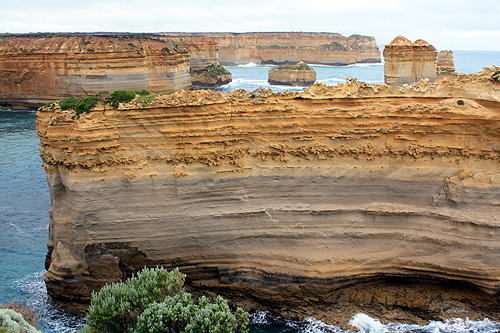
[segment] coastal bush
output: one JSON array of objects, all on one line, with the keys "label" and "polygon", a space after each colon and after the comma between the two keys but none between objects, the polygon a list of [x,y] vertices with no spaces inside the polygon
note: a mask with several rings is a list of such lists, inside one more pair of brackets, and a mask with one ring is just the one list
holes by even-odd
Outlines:
[{"label": "coastal bush", "polygon": [[31,308],[23,305],[12,302],[5,306],[0,306],[0,308],[7,309],[11,309],[22,315],[25,320],[31,325],[35,327],[37,326],[39,321],[39,317],[37,313]]},{"label": "coastal bush", "polygon": [[496,71],[492,76],[492,78],[493,80],[498,82],[499,80],[500,82],[500,71]]},{"label": "coastal bush", "polygon": [[169,54],[174,54],[178,52],[179,50],[179,48],[177,44],[170,42],[166,42],[166,45],[168,45],[161,49]]},{"label": "coastal bush", "polygon": [[93,293],[86,324],[80,332],[181,332],[247,332],[248,318],[248,313],[239,308],[232,314],[227,303],[222,297],[217,297],[215,303],[211,303],[207,298],[201,297],[196,304],[189,294],[183,290],[185,275],[176,270],[168,271],[163,268],[149,269],[145,268],[125,282],[120,282],[105,286],[97,293]]},{"label": "coastal bush", "polygon": [[60,106],[62,110],[66,110],[73,109],[75,108],[78,101],[78,100],[76,97],[72,96],[73,97],[66,98],[59,101],[59,106]]},{"label": "coastal bush", "polygon": [[11,309],[2,308],[0,311],[0,332],[19,333],[42,333],[33,326],[28,323],[21,314]]},{"label": "coastal bush", "polygon": [[95,96],[91,96],[89,97],[83,98],[79,100],[78,101],[75,106],[75,112],[77,117],[84,113],[88,113],[91,109],[95,107],[97,103],[97,97]]},{"label": "coastal bush", "polygon": [[343,51],[347,50],[346,47],[339,43],[334,41],[335,42],[332,42],[327,44],[323,44],[321,45],[321,49],[333,51],[337,51],[341,50]]},{"label": "coastal bush", "polygon": [[276,67],[277,70],[311,70],[311,69],[307,64],[303,62],[300,62],[295,65],[284,65]]},{"label": "coastal bush", "polygon": [[127,103],[131,101],[135,98],[136,92],[133,90],[118,90],[111,93],[111,94],[108,99],[108,100],[113,108],[118,108],[120,102],[121,103]]},{"label": "coastal bush", "polygon": [[133,90],[118,90],[111,93],[111,94],[108,98],[108,102],[110,103],[113,108],[118,108],[120,102],[121,103],[126,103],[130,102],[135,98],[136,94],[143,96],[149,95],[151,93],[147,90],[143,90],[139,91]]},{"label": "coastal bush", "polygon": [[231,74],[230,72],[219,63],[215,62],[210,65],[202,69],[198,70],[194,69],[190,69],[190,73],[193,74],[201,74],[205,73],[209,75],[220,75]]}]

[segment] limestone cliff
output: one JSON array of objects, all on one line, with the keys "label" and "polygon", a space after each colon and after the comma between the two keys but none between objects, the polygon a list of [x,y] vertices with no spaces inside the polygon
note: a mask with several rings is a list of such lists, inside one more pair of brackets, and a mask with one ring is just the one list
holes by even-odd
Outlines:
[{"label": "limestone cliff", "polygon": [[434,82],[436,78],[436,67],[435,62],[437,53],[435,48],[427,42],[420,39],[412,42],[402,36],[398,36],[392,42],[385,46],[383,53],[384,59],[384,82],[390,85],[399,86],[419,81],[420,79],[427,78]]},{"label": "limestone cliff", "polygon": [[268,82],[272,85],[304,86],[309,86],[313,84],[316,80],[316,71],[303,62],[298,62],[296,65],[292,66],[283,65],[270,69],[268,75]]},{"label": "limestone cliff", "polygon": [[148,90],[156,93],[176,90],[190,87],[189,58],[188,52],[149,36],[131,35],[39,34],[28,34],[26,35],[9,35],[0,37],[0,106],[13,107],[38,107],[48,102],[68,96],[87,96],[102,91],[111,91],[123,89]]},{"label": "limestone cliff", "polygon": [[116,281],[147,265],[177,266],[190,277],[190,286],[220,293],[252,309],[272,309],[288,316],[313,316],[331,323],[344,323],[360,310],[383,319],[413,322],[454,317],[499,319],[500,263],[500,218],[497,212],[500,204],[500,85],[491,78],[498,66],[473,75],[461,75],[454,81],[423,81],[400,88],[362,83],[350,78],[345,83],[330,87],[318,83],[300,93],[286,92],[274,94],[262,88],[251,93],[241,90],[226,94],[208,91],[179,92],[158,96],[146,106],[137,100],[115,109],[104,103],[75,120],[71,110],[62,111],[57,104],[38,110],[37,130],[51,195],[49,248],[45,279],[49,294],[56,299],[83,301],[106,282]]},{"label": "limestone cliff", "polygon": [[302,61],[315,64],[344,65],[359,63],[365,63],[380,62],[380,52],[373,37],[354,35],[346,37],[336,33],[314,33],[292,32],[261,32],[259,33],[205,33],[199,34],[212,38],[219,45],[219,62],[224,65],[233,65],[250,63],[293,64]]},{"label": "limestone cliff", "polygon": [[204,68],[218,61],[218,44],[212,39],[208,37],[199,35],[179,34],[163,33],[159,35],[162,40],[178,45],[178,46],[187,50],[190,56],[190,66],[192,69],[199,70]]}]

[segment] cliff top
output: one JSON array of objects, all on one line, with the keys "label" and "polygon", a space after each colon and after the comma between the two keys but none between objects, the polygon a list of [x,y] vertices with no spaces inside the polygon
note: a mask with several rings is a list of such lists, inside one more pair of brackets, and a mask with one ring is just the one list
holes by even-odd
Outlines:
[{"label": "cliff top", "polygon": [[411,45],[411,41],[406,38],[406,37],[399,35],[394,40],[390,42],[387,46],[409,46]]},{"label": "cliff top", "polygon": [[[253,92],[249,92],[242,89],[228,93],[206,90],[187,91],[181,90],[166,94],[151,94],[147,91],[139,92],[130,91],[129,98],[112,103],[108,93],[100,93],[82,100],[95,99],[92,107],[81,114],[85,113],[94,108],[99,110],[110,109],[133,109],[167,107],[194,106],[226,103],[232,101],[242,101],[255,100],[256,104],[260,98],[267,98],[272,96],[280,98],[315,99],[353,98],[400,97],[444,97],[449,98],[455,96],[463,98],[500,102],[498,91],[500,87],[499,79],[500,67],[494,65],[490,67],[485,67],[483,71],[473,74],[461,74],[453,81],[442,79],[432,83],[427,79],[423,79],[418,82],[400,87],[378,84],[370,84],[358,81],[354,78],[348,77],[345,84],[339,84],[332,86],[328,86],[323,83],[317,83],[301,92],[286,91],[277,93],[273,93],[270,89],[259,88]],[[48,104],[40,109],[47,110],[64,111],[65,99]],[[65,117],[79,118],[78,114],[65,112]],[[73,100],[75,107],[79,101]],[[70,110],[75,108],[69,106]]]},{"label": "cliff top", "polygon": [[152,52],[165,52],[169,54],[182,53],[188,52],[180,48],[175,44],[163,41],[154,37],[154,35],[142,34],[101,34],[20,34],[18,35],[0,35],[0,53],[17,54],[34,54],[57,53],[71,54],[88,53],[117,52],[135,52],[142,54]]},{"label": "cliff top", "polygon": [[431,50],[435,50],[434,46],[431,45],[431,44],[424,40],[420,39],[417,40],[412,43],[410,40],[403,36],[399,35],[392,41],[388,44],[385,46],[390,48],[407,47],[412,47],[425,48]]},{"label": "cliff top", "polygon": [[301,61],[294,65],[284,65],[273,68],[272,70],[297,70],[304,71],[313,70],[307,64],[302,61]]}]

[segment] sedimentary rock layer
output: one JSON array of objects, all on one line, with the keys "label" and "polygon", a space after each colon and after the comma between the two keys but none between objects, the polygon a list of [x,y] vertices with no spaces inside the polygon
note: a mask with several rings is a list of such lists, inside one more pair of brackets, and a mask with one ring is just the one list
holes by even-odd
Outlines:
[{"label": "sedimentary rock layer", "polygon": [[496,68],[448,82],[422,82],[400,89],[382,85],[370,85],[351,79],[332,88],[319,83],[299,93],[286,92],[275,94],[262,89],[249,93],[242,90],[227,94],[207,91],[180,92],[156,97],[147,108],[133,102],[115,109],[103,104],[79,119],[72,119],[72,110],[61,111],[58,106],[38,110],[37,130],[41,140],[41,153],[51,193],[49,251],[45,278],[49,294],[56,299],[88,301],[91,291],[124,277],[148,264],[176,267],[189,274],[191,286],[217,291],[239,302],[262,309],[267,307],[289,316],[312,315],[332,323],[344,323],[359,310],[389,320],[417,321],[459,316],[499,318],[500,262],[500,222],[498,212],[500,201],[500,86],[490,79]]},{"label": "sedimentary rock layer", "polygon": [[219,62],[224,65],[246,64],[251,62],[256,63],[289,64],[294,64],[300,61],[316,64],[343,65],[358,63],[367,63],[380,62],[380,52],[373,37],[357,35],[346,37],[336,33],[313,33],[291,32],[267,32],[263,33],[202,33],[198,35],[210,37],[219,45]]},{"label": "sedimentary rock layer", "polygon": [[103,91],[111,91],[123,89],[148,90],[158,93],[190,87],[189,58],[187,51],[179,49],[162,41],[145,36],[112,35],[106,36],[71,34],[29,34],[21,35],[4,36],[0,38],[0,106],[15,107],[38,107],[48,102],[68,96],[88,96]]},{"label": "sedimentary rock layer", "polygon": [[159,35],[161,39],[166,41],[171,42],[188,51],[190,58],[190,67],[194,69],[202,69],[218,61],[218,44],[212,39],[208,37],[197,35],[188,35],[190,34],[179,35],[164,33]]}]

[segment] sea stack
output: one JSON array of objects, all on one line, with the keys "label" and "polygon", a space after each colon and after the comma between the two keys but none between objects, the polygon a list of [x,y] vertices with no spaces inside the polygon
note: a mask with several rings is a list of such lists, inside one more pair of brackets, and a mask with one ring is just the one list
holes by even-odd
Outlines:
[{"label": "sea stack", "polygon": [[210,88],[219,87],[223,85],[229,84],[232,80],[232,74],[226,69],[218,62],[215,62],[205,68],[199,69],[190,68],[191,81],[194,88]]},{"label": "sea stack", "polygon": [[386,84],[394,86],[401,86],[404,84],[409,84],[420,80],[426,78],[433,82],[436,80],[436,49],[430,44],[425,41],[420,39],[413,42],[402,36],[398,36],[392,42],[385,46],[383,53],[385,62],[384,67],[384,79]]},{"label": "sea stack", "polygon": [[453,52],[448,50],[444,50],[439,52],[437,57],[436,66],[436,78],[441,79],[445,78],[448,80],[452,80],[456,78],[458,74],[455,71],[454,60],[454,56]]},{"label": "sea stack", "polygon": [[165,42],[147,35],[91,34],[27,34],[25,35],[4,35],[0,37],[0,106],[12,108],[36,108],[54,100],[69,96],[86,97],[102,91],[127,90],[148,90],[155,93],[172,91],[191,87],[189,71],[189,53],[175,44]]},{"label": "sea stack", "polygon": [[103,101],[88,112],[75,117],[77,110],[63,109],[58,101],[41,108],[37,114],[37,131],[51,198],[48,250],[45,279],[48,293],[54,300],[89,301],[93,290],[127,277],[146,266],[178,267],[190,277],[186,284],[195,289],[222,294],[247,309],[271,310],[288,317],[304,318],[311,315],[328,323],[345,325],[357,312],[367,313],[385,321],[423,322],[422,318],[440,320],[456,317],[500,319],[500,215],[500,176],[498,66],[450,82],[425,80],[395,89],[387,85],[370,85],[349,77],[344,85],[328,86],[320,83],[296,92],[271,93],[270,89],[224,93],[208,90],[178,91],[115,105]]},{"label": "sea stack", "polygon": [[316,80],[316,71],[303,62],[301,61],[296,64],[292,66],[283,65],[270,69],[268,75],[268,82],[272,85],[304,86],[311,86]]}]

